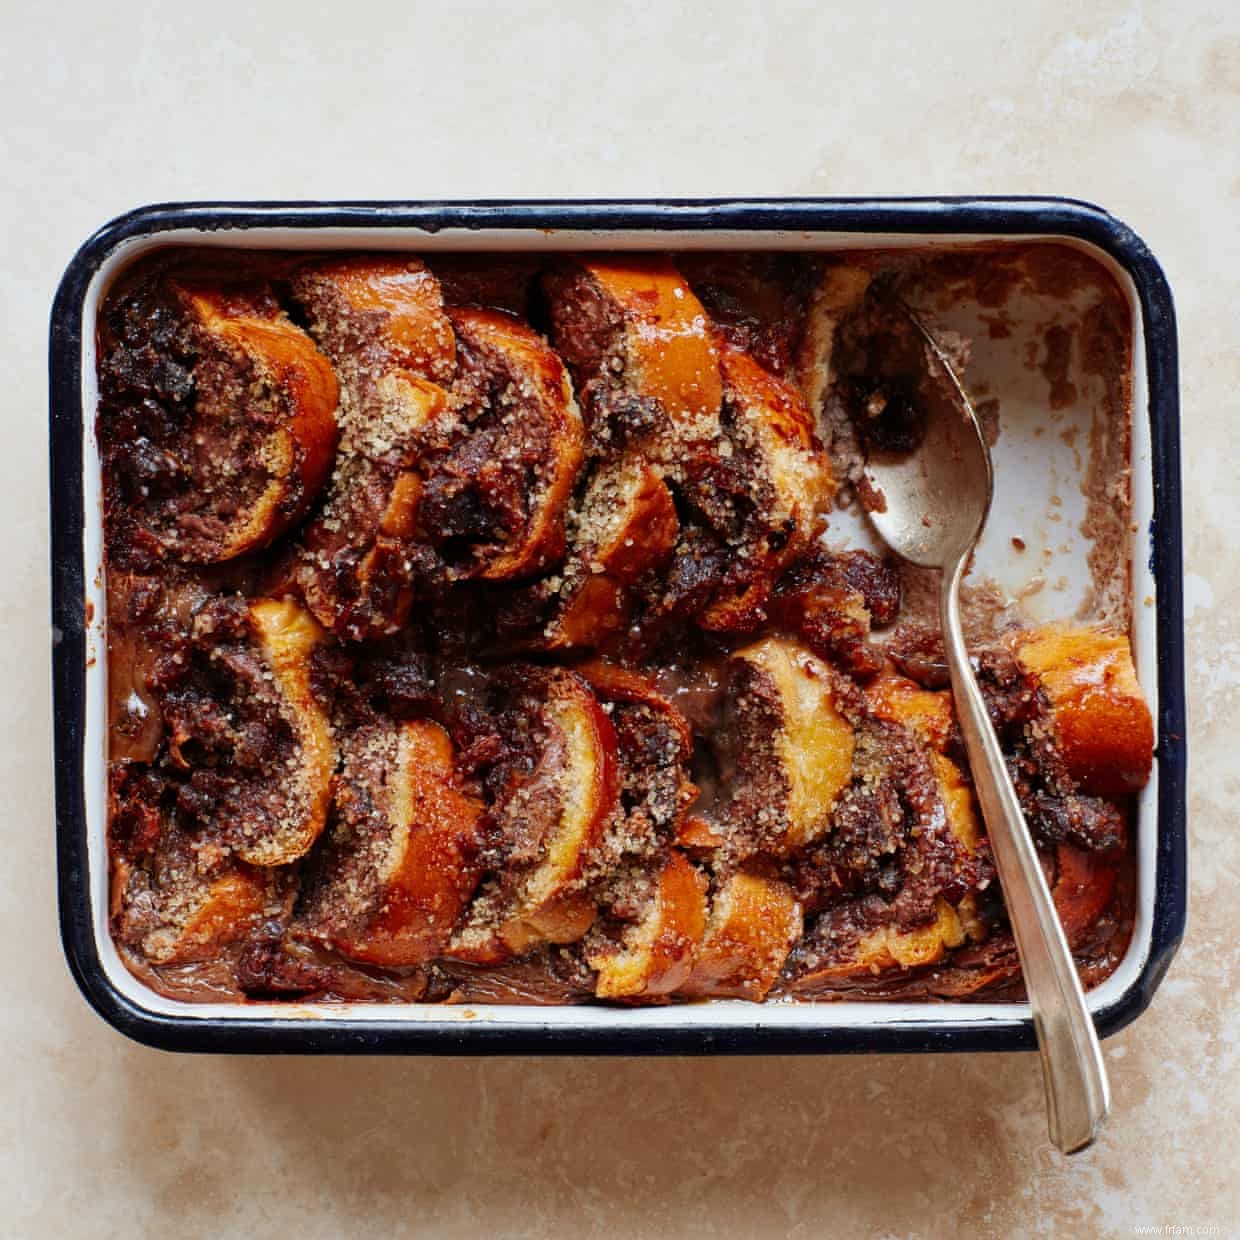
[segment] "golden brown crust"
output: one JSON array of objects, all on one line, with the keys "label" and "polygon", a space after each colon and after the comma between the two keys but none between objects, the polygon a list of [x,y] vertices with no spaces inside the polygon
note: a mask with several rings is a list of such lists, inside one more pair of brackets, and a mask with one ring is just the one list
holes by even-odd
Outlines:
[{"label": "golden brown crust", "polygon": [[680,852],[672,851],[654,881],[654,890],[640,919],[626,930],[617,941],[600,943],[585,955],[588,965],[597,971],[596,996],[606,999],[652,997],[670,994],[683,986],[692,968],[695,948],[701,939],[706,925],[706,879]]},{"label": "golden brown crust", "polygon": [[[547,843],[543,859],[520,881],[517,896],[498,932],[511,951],[520,952],[537,942],[567,940],[562,920],[565,906],[616,809],[619,784],[614,730],[591,692],[574,690],[562,691],[548,703],[548,721],[565,737],[566,757],[562,787],[563,808],[556,829]],[[572,936],[577,937],[584,916],[581,903],[573,901]]]},{"label": "golden brown crust", "polygon": [[695,998],[736,998],[759,1002],[766,997],[782,969],[790,951],[802,933],[802,910],[790,887],[782,881],[740,871],[724,880],[713,895],[704,935],[695,952],[692,972],[678,993]]},{"label": "golden brown crust", "polygon": [[596,865],[608,877],[618,879],[610,896],[623,902],[629,894],[626,881],[635,866],[644,873],[681,834],[683,821],[699,792],[688,774],[694,748],[694,733],[685,717],[646,675],[614,663],[594,660],[577,665],[575,671],[591,685],[613,725],[617,740],[617,759],[620,781],[620,812],[602,843]]},{"label": "golden brown crust", "polygon": [[865,691],[867,705],[878,717],[907,726],[936,751],[943,752],[951,740],[956,725],[951,694],[946,690],[928,690],[906,677],[887,671],[870,682]]},{"label": "golden brown crust", "polygon": [[675,840],[677,845],[695,855],[702,851],[708,853],[716,850],[726,848],[729,842],[728,837],[717,824],[698,814],[688,813],[679,822]]},{"label": "golden brown crust", "polygon": [[1140,789],[1149,779],[1154,743],[1152,718],[1140,690],[1127,638],[1122,634],[1096,629],[1069,629],[1057,626],[1015,634],[1010,644],[1021,665],[1033,675],[1049,703],[1051,723],[1058,751],[1073,779],[1088,793],[1104,796],[1121,796]]},{"label": "golden brown crust", "polygon": [[336,755],[326,706],[313,687],[314,665],[325,635],[306,610],[290,600],[258,599],[248,603],[237,595],[194,597],[193,592],[168,588],[159,604],[159,623],[145,632],[158,650],[147,683],[163,722],[155,761],[115,765],[121,788],[131,786],[139,797],[131,806],[140,827],[134,844],[136,856],[156,847],[162,834],[184,832],[192,841],[200,859],[234,856],[250,864],[267,868],[288,866],[306,854],[325,827]]},{"label": "golden brown crust", "polygon": [[875,716],[907,727],[932,749],[931,762],[949,824],[957,840],[972,853],[976,850],[982,832],[970,782],[961,769],[945,752],[952,740],[956,727],[954,710],[950,692],[926,690],[907,678],[888,672],[874,679],[866,689],[866,703]]},{"label": "golden brown crust", "polygon": [[228,559],[267,545],[304,517],[330,473],[338,436],[335,414],[339,388],[332,367],[307,336],[282,314],[242,303],[215,287],[175,286],[205,332],[249,358],[257,374],[285,395],[288,413],[262,452],[271,467],[271,480],[249,511],[239,515],[217,558]]},{"label": "golden brown crust", "polygon": [[301,290],[300,298],[318,308],[320,334],[336,336],[346,332],[354,347],[342,339],[337,349],[342,358],[356,356],[354,349],[382,355],[383,369],[404,371],[410,375],[447,385],[455,375],[455,337],[443,310],[443,300],[438,280],[421,261],[398,256],[372,255],[317,261],[301,266],[295,278]]},{"label": "golden brown crust", "polygon": [[277,839],[257,839],[238,846],[237,853],[252,864],[268,866],[288,864],[304,855],[324,829],[331,797],[331,782],[336,760],[330,720],[311,688],[311,658],[325,636],[310,615],[291,601],[263,599],[250,606],[250,620],[294,736],[297,756],[295,767],[283,773],[296,808],[283,824]]},{"label": "golden brown crust", "polygon": [[[484,884],[446,954],[478,963],[493,963],[545,943],[567,943],[582,938],[595,919],[596,902],[586,888],[587,867],[619,811],[620,780],[615,729],[587,684],[572,672],[556,671],[546,676],[544,694],[530,722],[536,740],[532,763],[507,786],[496,829],[509,840],[504,869]],[[530,835],[534,823],[541,829],[537,836]]]},{"label": "golden brown crust", "polygon": [[404,624],[415,596],[417,577],[429,567],[418,553],[419,509],[424,488],[419,465],[429,444],[458,425],[447,387],[456,371],[456,342],[435,278],[418,260],[379,257],[321,261],[303,265],[292,279],[293,294],[310,319],[310,331],[332,358],[342,378],[342,436],[337,464],[322,511],[303,532],[289,578],[321,623],[342,637],[355,641],[393,634]]},{"label": "golden brown crust", "polygon": [[717,432],[722,392],[717,348],[709,319],[701,304],[670,261],[663,257],[617,256],[612,258],[582,260],[573,271],[583,279],[552,278],[549,282],[556,343],[575,371],[579,387],[599,384],[592,394],[597,416],[607,417],[606,395],[621,391],[658,409],[666,421],[650,442],[651,451],[660,456],[659,445],[669,446],[677,436],[710,437]]},{"label": "golden brown crust", "polygon": [[717,414],[721,398],[716,347],[706,312],[674,266],[664,259],[632,259],[588,262],[585,269],[616,302],[625,318],[625,347],[628,357],[626,372],[634,378],[637,391],[658,401],[673,419],[710,422]]},{"label": "golden brown crust", "polygon": [[251,935],[267,920],[280,917],[287,908],[293,889],[284,872],[257,868],[196,846],[192,838],[175,829],[167,829],[153,852],[139,862],[120,860],[113,866],[112,921],[117,939],[156,965],[184,964],[210,959],[226,947]]},{"label": "golden brown crust", "polygon": [[732,698],[735,722],[735,773],[730,811],[736,831],[749,834],[759,847],[782,855],[809,844],[830,830],[832,808],[853,777],[854,729],[839,707],[837,684],[832,670],[808,649],[783,639],[767,638],[740,651],[733,657],[734,685]]},{"label": "golden brown crust", "polygon": [[442,727],[427,720],[414,720],[398,724],[385,721],[358,730],[343,742],[344,768],[336,791],[337,819],[329,846],[299,913],[299,932],[328,945],[350,959],[387,967],[418,965],[441,954],[482,873],[477,851],[483,803],[463,790],[455,774],[453,744]]},{"label": "golden brown crust", "polygon": [[472,308],[452,309],[450,317],[463,347],[484,358],[486,367],[501,376],[491,397],[500,408],[495,413],[501,425],[493,445],[493,458],[482,470],[498,470],[508,456],[523,453],[520,461],[525,477],[515,483],[524,486],[524,520],[514,528],[497,529],[488,544],[476,544],[470,574],[489,581],[527,579],[561,558],[564,548],[564,511],[583,459],[584,428],[566,368],[540,335],[514,317],[501,311]]},{"label": "golden brown crust", "polygon": [[797,559],[823,524],[835,489],[828,460],[815,437],[812,417],[794,386],[765,371],[751,356],[724,342],[719,351],[728,407],[731,451],[747,455],[754,471],[755,515],[735,551],[747,561],[746,572],[721,592],[699,614],[698,623],[710,630],[751,632],[766,619],[766,607],[775,583],[787,566]]},{"label": "golden brown crust", "polygon": [[891,924],[883,924],[858,936],[799,972],[794,987],[795,991],[803,993],[823,988],[824,984],[837,983],[852,978],[880,975],[895,970],[912,970],[942,961],[949,950],[965,943],[965,932],[958,913],[944,898],[935,900],[933,920],[905,930]]},{"label": "golden brown crust", "polygon": [[598,466],[570,516],[571,546],[553,601],[553,614],[537,644],[548,649],[605,647],[622,631],[633,613],[634,601],[628,588],[646,572],[656,571],[671,553],[680,529],[674,499],[659,470],[636,453]]},{"label": "golden brown crust", "polygon": [[[103,417],[105,426],[105,457],[129,503],[115,515],[134,521],[136,529],[114,528],[113,548],[144,559],[170,557],[197,564],[228,561],[271,544],[306,515],[330,472],[338,436],[335,414],[339,392],[333,368],[307,335],[284,314],[265,283],[232,284],[202,280],[158,280],[136,291],[104,345]],[[173,355],[151,364],[159,343]]]},{"label": "golden brown crust", "polygon": [[693,749],[693,734],[688,722],[649,676],[626,666],[599,659],[593,659],[576,665],[574,671],[587,681],[603,701],[636,704],[655,710],[667,723],[676,740],[676,757],[681,761],[687,761]]}]

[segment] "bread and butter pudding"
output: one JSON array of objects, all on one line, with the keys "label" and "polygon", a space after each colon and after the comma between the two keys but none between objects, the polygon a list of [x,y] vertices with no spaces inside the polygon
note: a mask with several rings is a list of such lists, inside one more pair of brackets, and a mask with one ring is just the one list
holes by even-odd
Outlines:
[{"label": "bread and butter pudding", "polygon": [[868,447],[909,448],[917,438],[918,388],[890,364],[901,345],[881,313],[883,289],[921,287],[999,307],[1003,288],[1024,280],[1068,296],[1091,280],[1086,350],[1116,415],[1091,451],[1091,562],[1101,602],[1088,617],[1031,626],[978,588],[971,621],[979,674],[1067,934],[1087,984],[1105,977],[1123,955],[1132,924],[1132,800],[1150,775],[1154,738],[1114,588],[1127,521],[1125,388],[1114,357],[1127,329],[1126,305],[1066,247],[1022,243],[939,254],[309,255],[168,251],[130,269],[104,302],[98,352],[108,614],[111,929],[127,967],[160,993],[179,1000],[665,1003],[703,999],[1008,997],[1019,993],[1019,966],[957,730],[937,633],[915,573],[839,539],[837,513],[874,504],[858,468]]}]

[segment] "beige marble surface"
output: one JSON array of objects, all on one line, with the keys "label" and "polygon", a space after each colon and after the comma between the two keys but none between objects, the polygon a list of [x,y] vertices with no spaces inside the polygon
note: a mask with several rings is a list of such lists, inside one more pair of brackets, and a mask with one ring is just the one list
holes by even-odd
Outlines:
[{"label": "beige marble surface", "polygon": [[[0,785],[5,791],[5,896],[0,902],[0,1233],[15,1236],[425,1235],[429,1236],[1131,1234],[1137,1225],[1178,1224],[1240,1232],[1237,881],[1235,714],[1240,701],[1240,552],[1235,423],[1240,376],[1240,11],[1234,3],[836,5],[520,4],[261,5],[0,5],[0,180],[3,372]],[[1182,329],[1192,696],[1192,910],[1189,937],[1150,1013],[1107,1045],[1117,1106],[1101,1145],[1068,1163],[1046,1146],[1036,1061],[1027,1056],[681,1061],[315,1061],[169,1057],[125,1043],[85,1008],[60,958],[54,907],[47,615],[45,320],[58,273],[84,235],[113,214],[148,200],[185,198],[936,193],[1052,192],[1094,199],[1128,219],[1162,257],[1177,295]]]}]

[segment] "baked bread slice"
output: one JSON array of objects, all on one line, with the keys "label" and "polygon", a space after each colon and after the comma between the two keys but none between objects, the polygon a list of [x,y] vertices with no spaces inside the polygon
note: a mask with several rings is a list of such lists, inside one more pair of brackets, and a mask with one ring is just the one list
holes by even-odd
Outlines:
[{"label": "baked bread slice", "polygon": [[678,851],[672,850],[652,877],[644,907],[635,920],[616,935],[599,934],[586,948],[585,961],[597,974],[595,995],[604,999],[654,998],[672,993],[682,986],[692,969],[694,953],[706,927],[706,877]]},{"label": "baked bread slice", "polygon": [[451,309],[450,317],[458,339],[459,373],[454,395],[461,421],[456,433],[433,446],[424,464],[425,484],[420,517],[423,530],[447,564],[449,577],[501,581],[528,579],[562,558],[564,548],[564,513],[582,461],[584,428],[566,368],[540,335],[519,319],[502,311],[467,307]]},{"label": "baked bread slice", "polygon": [[231,944],[247,939],[266,923],[286,916],[296,887],[287,872],[249,866],[208,847],[202,849],[191,836],[175,828],[167,828],[152,851],[138,859],[120,858],[114,862],[112,878],[112,925],[117,939],[156,966],[179,965],[211,959]]},{"label": "baked bread slice", "polygon": [[250,603],[234,595],[208,598],[191,614],[189,634],[165,647],[153,683],[164,719],[167,770],[174,789],[177,820],[197,837],[256,866],[283,866],[304,856],[324,829],[330,803],[335,751],[328,713],[313,687],[313,658],[325,635],[305,609],[290,600],[261,599]]},{"label": "baked bread slice", "polygon": [[309,337],[284,314],[267,283],[156,278],[136,287],[106,314],[102,334],[100,427],[108,504],[109,552],[113,560],[143,571],[167,559],[198,564],[220,563],[267,546],[305,516],[331,471],[337,440],[337,382],[331,366]]},{"label": "baked bread slice", "polygon": [[455,771],[453,745],[441,725],[428,720],[394,721],[379,719],[353,729],[341,742],[342,770],[336,785],[334,816],[329,838],[304,879],[293,932],[329,947],[349,959],[389,967],[418,965],[441,955],[482,874],[479,858],[482,802],[462,787]]},{"label": "baked bread slice", "polygon": [[712,895],[703,936],[695,951],[692,971],[677,993],[694,998],[735,998],[761,1002],[776,982],[792,948],[801,936],[803,922],[802,907],[788,883],[756,873],[738,871],[720,880]]},{"label": "baked bread slice", "polygon": [[319,622],[342,638],[358,641],[399,632],[412,606],[418,580],[434,568],[419,539],[419,513],[423,484],[419,463],[433,437],[451,433],[458,419],[448,388],[456,373],[456,343],[435,276],[417,259],[381,256],[308,262],[293,274],[292,294],[308,320],[310,332],[332,359],[341,378],[341,439],[337,463],[323,508],[303,531],[288,571],[289,585],[298,589]]},{"label": "baked bread slice", "polygon": [[618,644],[635,610],[635,600],[630,588],[646,574],[656,572],[672,553],[680,528],[675,502],[661,469],[636,452],[599,463],[569,514],[569,553],[562,570],[547,588],[550,617],[533,643],[544,649],[602,649]]},{"label": "baked bread slice", "polygon": [[[835,489],[829,462],[816,438],[812,418],[795,387],[765,370],[748,354],[724,342],[719,349],[724,386],[724,433],[714,451],[734,462],[744,462],[739,490],[718,483],[717,470],[709,469],[688,488],[717,534],[723,537],[729,552],[723,580],[696,619],[706,629],[746,633],[757,629],[767,618],[767,605],[778,577],[799,557],[822,528]],[[726,498],[729,510],[717,512],[720,495]]]},{"label": "baked bread slice", "polygon": [[688,774],[694,746],[694,736],[686,718],[645,674],[621,665],[595,660],[577,664],[574,670],[590,685],[611,721],[616,737],[622,814],[615,819],[615,827],[604,840],[599,865],[613,871],[620,870],[636,861],[645,863],[661,857],[680,834],[683,822],[699,791]]},{"label": "baked bread slice", "polygon": [[1047,702],[1054,745],[1071,778],[1084,793],[1117,798],[1142,789],[1150,775],[1154,744],[1153,720],[1138,683],[1127,636],[1107,629],[1052,626],[1014,633],[1007,643],[1020,665],[1036,682]]},{"label": "baked bread slice", "polygon": [[660,256],[626,255],[566,262],[544,276],[554,346],[569,367],[586,412],[593,444],[608,451],[620,444],[637,447],[649,458],[678,469],[677,448],[686,441],[711,441],[718,433],[722,390],[717,347],[710,321],[700,302],[670,261]]},{"label": "baked bread slice", "polygon": [[490,780],[495,792],[487,810],[487,831],[492,843],[485,859],[490,870],[446,954],[479,963],[493,963],[545,943],[571,943],[583,937],[595,920],[598,904],[589,889],[589,867],[620,812],[620,777],[615,729],[585,680],[569,670],[530,668],[511,671],[512,699],[508,709],[494,720],[497,741],[508,745]]},{"label": "baked bread slice", "polygon": [[829,666],[802,645],[773,636],[735,653],[730,663],[731,678],[724,729],[730,743],[731,793],[722,817],[730,851],[739,856],[761,851],[784,857],[829,833],[836,801],[852,780],[856,729],[842,709],[845,703],[843,682]]}]

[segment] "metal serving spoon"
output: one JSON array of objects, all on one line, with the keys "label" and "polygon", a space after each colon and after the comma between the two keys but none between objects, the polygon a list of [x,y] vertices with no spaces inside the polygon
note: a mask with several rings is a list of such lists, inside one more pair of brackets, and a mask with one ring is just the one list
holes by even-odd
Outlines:
[{"label": "metal serving spoon", "polygon": [[880,492],[886,510],[870,512],[873,524],[890,547],[913,564],[941,570],[941,625],[958,718],[1021,962],[1041,1055],[1051,1140],[1066,1155],[1091,1145],[1109,1109],[1109,1086],[1095,1030],[1052,898],[975,676],[963,636],[959,591],[971,554],[982,533],[993,498],[993,473],[989,450],[979,420],[947,357],[925,327],[905,305],[897,307],[921,336],[938,399],[930,400],[923,440],[911,453],[870,452],[866,472],[870,485]]}]

